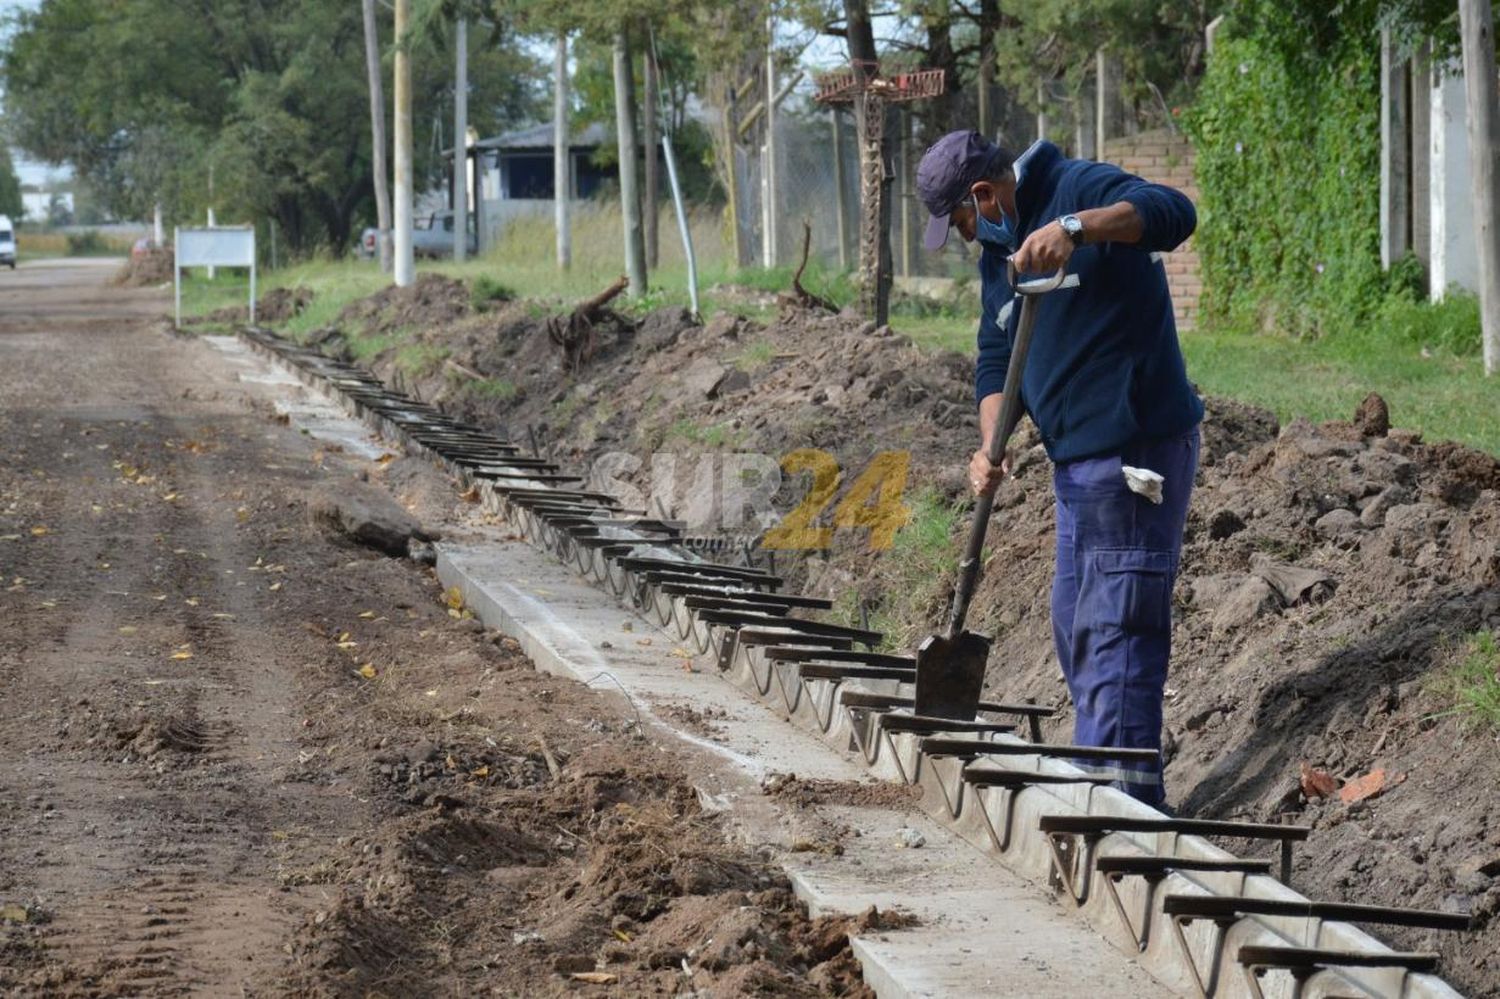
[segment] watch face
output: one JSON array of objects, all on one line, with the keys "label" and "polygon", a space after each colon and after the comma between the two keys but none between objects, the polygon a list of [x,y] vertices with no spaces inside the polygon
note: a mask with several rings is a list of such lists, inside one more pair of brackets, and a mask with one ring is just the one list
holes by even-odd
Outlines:
[{"label": "watch face", "polygon": [[1066,215],[1059,218],[1059,223],[1067,235],[1068,235],[1076,242],[1082,234],[1083,228],[1081,221],[1075,215]]}]

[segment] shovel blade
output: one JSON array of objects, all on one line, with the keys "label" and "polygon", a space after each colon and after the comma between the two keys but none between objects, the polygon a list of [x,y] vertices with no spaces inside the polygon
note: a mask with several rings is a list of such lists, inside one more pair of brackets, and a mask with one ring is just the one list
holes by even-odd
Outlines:
[{"label": "shovel blade", "polygon": [[929,635],[916,652],[916,685],[914,711],[917,715],[969,721],[976,717],[981,696],[986,664],[991,644],[991,638],[965,630],[952,640],[942,635]]}]

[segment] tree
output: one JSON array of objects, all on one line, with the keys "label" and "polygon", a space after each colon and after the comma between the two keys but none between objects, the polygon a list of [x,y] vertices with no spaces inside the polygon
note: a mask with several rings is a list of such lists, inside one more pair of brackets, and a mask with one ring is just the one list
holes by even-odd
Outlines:
[{"label": "tree", "polygon": [[[339,0],[206,0],[190,5],[168,0],[44,0],[36,10],[19,14],[9,48],[0,59],[11,135],[20,147],[51,163],[71,163],[114,215],[145,218],[159,200],[168,218],[198,217],[207,204],[207,168],[214,166],[216,214],[224,220],[275,218],[280,236],[297,252],[322,245],[343,253],[355,224],[374,215],[371,126],[361,5]],[[505,32],[472,61],[471,80],[486,102],[474,116],[476,127],[495,130],[534,116],[542,93],[535,61]],[[415,37],[413,96],[422,122],[450,110],[452,84],[441,36],[424,30]],[[417,142],[416,177],[433,177],[437,163],[427,143]]]},{"label": "tree", "polygon": [[1500,206],[1500,114],[1497,102],[1495,45],[1493,35],[1493,16],[1490,0],[1460,0],[1459,7],[1462,20],[1462,45],[1468,110],[1467,122],[1472,168],[1473,203],[1479,268],[1484,371],[1492,376],[1500,366],[1500,229],[1493,214]]},{"label": "tree", "polygon": [[16,172],[10,151],[7,147],[0,145],[0,215],[5,215],[17,221],[24,213],[24,208],[19,177]]}]

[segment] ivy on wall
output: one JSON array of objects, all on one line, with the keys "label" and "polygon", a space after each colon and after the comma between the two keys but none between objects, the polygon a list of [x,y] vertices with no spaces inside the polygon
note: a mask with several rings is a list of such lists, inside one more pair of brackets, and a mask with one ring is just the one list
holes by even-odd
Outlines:
[{"label": "ivy on wall", "polygon": [[1256,326],[1296,336],[1316,335],[1361,323],[1380,303],[1387,283],[1379,263],[1379,60],[1378,3],[1341,3],[1338,23],[1329,25],[1325,3],[1299,14],[1299,3],[1248,2],[1218,40],[1197,99],[1185,118],[1196,149],[1195,173],[1200,190],[1198,246],[1205,287],[1204,312],[1209,319]]}]

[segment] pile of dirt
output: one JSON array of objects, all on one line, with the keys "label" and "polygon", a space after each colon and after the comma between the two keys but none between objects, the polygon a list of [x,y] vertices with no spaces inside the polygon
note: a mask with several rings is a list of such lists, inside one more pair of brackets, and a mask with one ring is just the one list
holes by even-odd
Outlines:
[{"label": "pile of dirt", "polygon": [[601,993],[810,996],[870,996],[847,943],[849,934],[908,925],[902,916],[869,912],[858,918],[808,919],[781,872],[761,858],[727,849],[719,818],[701,813],[696,793],[677,768],[642,744],[632,753],[606,725],[594,722],[603,734],[558,733],[552,760],[508,746],[418,743],[398,750],[403,731],[372,757],[371,778],[379,794],[406,811],[369,839],[351,838],[335,862],[334,895],[294,936],[293,967],[277,987],[306,995],[476,994],[493,984],[534,995],[597,991]]},{"label": "pile of dirt", "polygon": [[384,334],[413,330],[426,330],[454,322],[473,313],[469,291],[464,283],[436,273],[427,272],[418,275],[415,282],[407,289],[392,285],[371,296],[356,301],[345,307],[334,324],[337,330]]},{"label": "pile of dirt", "polygon": [[[312,301],[314,296],[312,289],[303,287],[285,287],[271,290],[256,301],[256,323],[263,325],[273,325],[286,322],[302,313]],[[195,323],[215,323],[242,324],[249,321],[249,311],[247,306],[232,306],[218,309],[189,321]]]},{"label": "pile of dirt", "polygon": [[126,261],[111,283],[119,287],[153,287],[172,282],[173,272],[174,252],[169,248],[158,248],[133,253]]},{"label": "pile of dirt", "polygon": [[[1203,453],[1175,600],[1174,662],[1165,712],[1168,793],[1174,809],[1192,815],[1306,822],[1316,830],[1300,852],[1292,884],[1312,896],[1470,912],[1479,928],[1469,936],[1391,933],[1396,944],[1444,953],[1446,975],[1467,991],[1500,995],[1500,789],[1493,780],[1500,744],[1457,710],[1440,680],[1466,635],[1500,627],[1500,468],[1491,455],[1399,429],[1400,415],[1372,398],[1348,422],[1279,424],[1270,412],[1211,398],[1203,431]],[[793,310],[767,325],[723,314],[700,326],[678,308],[607,324],[592,357],[572,371],[533,307],[516,304],[421,334],[454,363],[405,383],[428,399],[522,439],[530,426],[555,457],[585,472],[616,451],[609,487],[650,485],[653,454],[676,453],[678,486],[655,496],[676,517],[702,513],[720,501],[714,477],[692,474],[690,462],[705,453],[758,452],[778,458],[802,447],[826,450],[838,461],[845,492],[876,451],[906,450],[910,458],[907,499],[926,489],[936,510],[958,502],[946,552],[956,552],[965,512],[963,469],[975,442],[971,358],[922,350],[905,338],[845,316]],[[1047,735],[1068,738],[1072,712],[1052,648],[1048,601],[1054,541],[1051,466],[1028,424],[1013,447],[1015,474],[998,495],[985,578],[975,600],[971,626],[996,635],[988,688],[992,694],[1058,706]],[[941,620],[956,558],[946,554],[913,575],[910,549],[871,550],[862,531],[838,531],[832,549],[777,559],[791,587],[834,598],[846,623],[860,602],[900,646]],[[1350,800],[1304,788],[1304,771],[1351,787]],[[808,491],[810,477],[802,474],[783,486],[782,514]],[[387,376],[398,370],[395,349],[375,359]],[[508,392],[469,390],[503,381]]]}]

